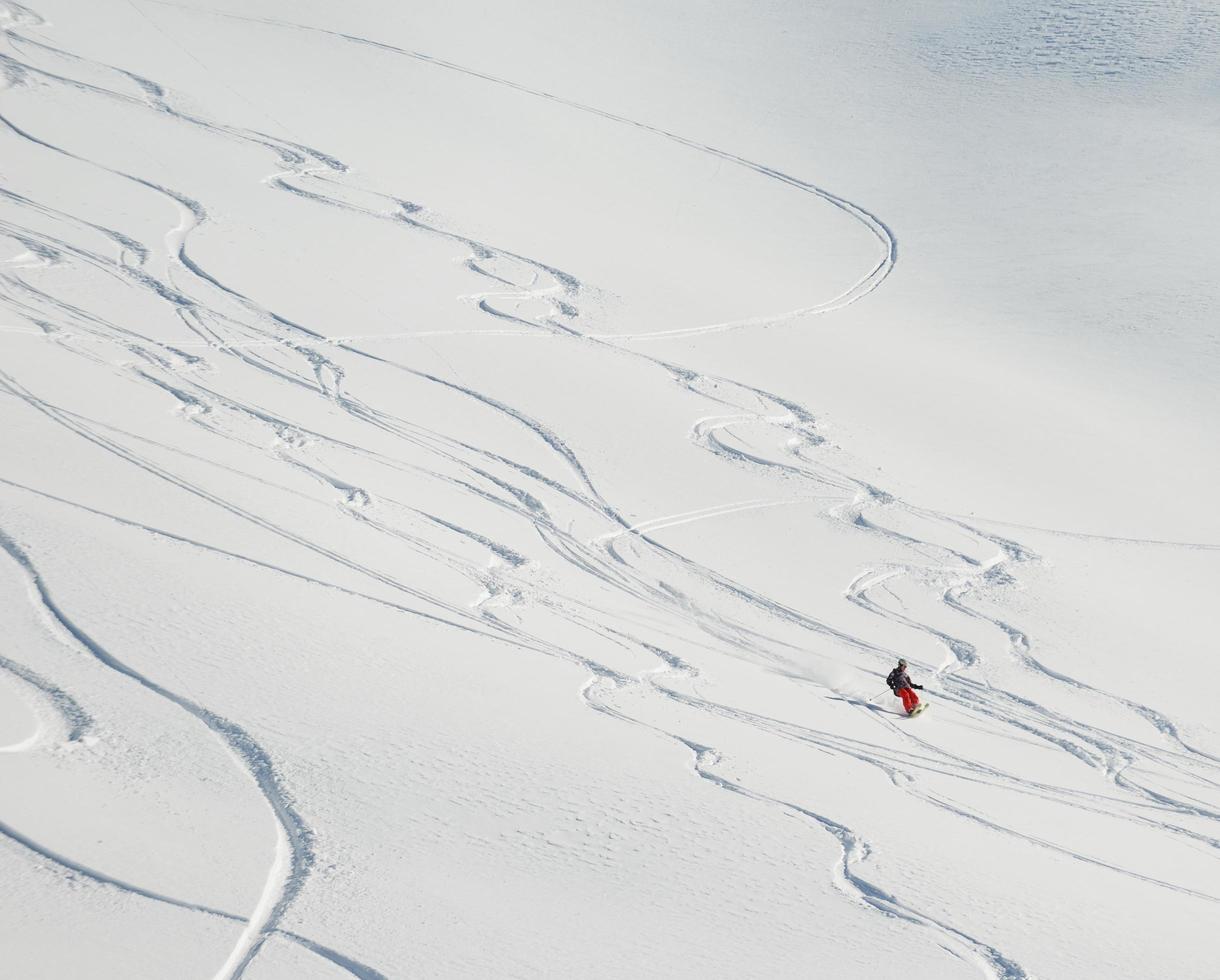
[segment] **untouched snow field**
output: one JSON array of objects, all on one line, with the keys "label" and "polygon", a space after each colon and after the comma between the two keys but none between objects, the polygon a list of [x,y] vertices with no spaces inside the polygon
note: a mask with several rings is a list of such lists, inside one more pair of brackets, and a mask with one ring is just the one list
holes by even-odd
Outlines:
[{"label": "untouched snow field", "polygon": [[[1220,455],[1220,4],[1085,0],[876,2],[446,4],[302,0],[0,0],[0,974],[6,978],[793,977],[868,978],[1212,978],[1217,973],[1212,927],[1220,914],[1220,679],[1216,666]],[[882,680],[904,655],[931,708],[906,720]]]}]

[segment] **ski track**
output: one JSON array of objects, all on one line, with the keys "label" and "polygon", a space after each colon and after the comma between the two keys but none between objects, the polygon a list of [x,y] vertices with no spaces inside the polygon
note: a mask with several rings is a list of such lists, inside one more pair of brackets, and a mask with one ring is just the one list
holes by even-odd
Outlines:
[{"label": "ski track", "polygon": [[102,665],[135,683],[145,690],[179,708],[196,719],[220,739],[240,766],[249,774],[277,821],[277,854],[266,888],[227,964],[217,977],[239,976],[258,950],[268,932],[276,928],[285,910],[303,883],[313,862],[312,834],[297,811],[269,755],[242,727],[189,699],[168,689],[117,658],[79,627],[57,604],[42,576],[26,552],[1,529],[0,547],[17,565],[27,578],[32,596],[57,628]]},{"label": "ski track", "polygon": [[775,323],[796,318],[833,312],[857,302],[878,287],[890,273],[897,261],[898,247],[896,236],[880,218],[860,205],[808,181],[789,175],[769,166],[654,125],[433,56],[373,39],[298,23],[181,6],[164,0],[148,0],[158,5],[286,29],[315,33],[413,60],[438,68],[480,80],[617,124],[634,128],[751,171],[766,179],[774,180],[817,198],[854,219],[878,243],[880,254],[876,263],[854,282],[832,298],[791,311],[681,329],[636,334],[584,335],[589,338],[623,340],[684,336]]},{"label": "ski track", "polygon": [[[0,820],[0,837],[34,855],[58,869],[59,873],[66,877],[83,880],[104,888],[171,907],[218,918],[232,923],[245,925],[248,921],[245,917],[202,904],[186,901],[152,891],[89,867],[46,847],[8,824]],[[327,960],[360,980],[389,980],[385,975],[309,938],[277,927],[271,934],[298,945]]]},{"label": "ski track", "polygon": [[[788,399],[727,378],[712,378],[650,356],[622,342],[724,330],[828,313],[864,298],[884,281],[897,259],[897,240],[880,217],[816,184],[661,128],[410,49],[322,28],[209,11],[192,11],[321,35],[479,80],[681,145],[805,193],[850,216],[879,246],[879,259],[837,296],[785,313],[647,334],[581,333],[580,306],[594,289],[552,265],[465,236],[399,193],[359,187],[343,162],[319,149],[183,111],[165,86],[124,69],[84,59],[37,37],[42,18],[25,6],[2,2],[0,22],[9,50],[0,65],[12,85],[35,79],[83,100],[104,99],[219,139],[263,149],[275,170],[255,179],[311,207],[335,208],[451,244],[484,287],[457,299],[514,328],[489,334],[588,345],[607,359],[628,359],[685,391],[692,401],[691,442],[727,464],[770,474],[783,494],[632,521],[601,495],[587,465],[554,428],[484,391],[363,348],[360,335],[332,334],[294,322],[220,280],[189,255],[190,234],[209,220],[208,209],[189,194],[59,147],[5,114],[0,125],[12,139],[126,183],[178,217],[159,242],[150,242],[0,188],[0,232],[20,242],[29,258],[0,268],[4,304],[28,325],[31,342],[50,343],[174,399],[184,420],[253,451],[268,451],[331,495],[339,514],[465,575],[485,594],[470,606],[449,601],[185,479],[162,459],[171,448],[56,405],[24,384],[12,368],[0,374],[4,391],[59,427],[177,493],[184,493],[367,582],[368,591],[340,585],[5,479],[4,487],[189,548],[263,569],[584,668],[590,675],[580,694],[589,708],[681,744],[693,754],[695,774],[720,789],[786,812],[834,837],[842,852],[832,882],[852,902],[929,931],[947,952],[997,980],[1029,978],[1027,970],[986,941],[891,894],[862,875],[870,850],[861,833],[797,801],[778,799],[722,774],[731,759],[679,731],[640,721],[612,704],[629,691],[883,769],[899,789],[955,817],[1142,881],[1214,903],[1215,897],[1116,866],[999,824],[921,786],[918,777],[900,777],[893,750],[717,704],[663,683],[672,676],[692,682],[699,670],[666,649],[668,638],[692,632],[694,645],[788,672],[804,653],[795,636],[816,635],[859,656],[879,678],[896,651],[758,592],[662,543],[653,535],[667,528],[755,509],[832,501],[823,518],[886,541],[894,558],[859,573],[845,589],[846,600],[875,617],[928,637],[946,652],[934,674],[945,705],[1042,741],[1068,754],[1120,795],[1090,794],[1036,782],[947,751],[863,701],[840,695],[909,751],[898,755],[903,773],[929,771],[1104,815],[1220,850],[1220,841],[1174,820],[1220,821],[1220,813],[1187,797],[1156,790],[1131,774],[1136,762],[1212,787],[1220,786],[1220,760],[1190,745],[1162,712],[1061,674],[1038,661],[1026,633],[971,606],[970,597],[1004,585],[1035,553],[961,517],[912,506],[828,463],[813,413]],[[242,932],[216,977],[239,978],[272,936],[298,944],[356,977],[375,980],[384,974],[284,928],[285,917],[312,872],[314,840],[273,760],[247,729],[137,670],[99,643],[62,609],[26,549],[4,533],[0,545],[26,576],[31,596],[61,635],[104,667],[187,713],[221,742],[247,774],[274,818],[278,842],[256,906],[246,917],[160,895],[58,855],[2,822],[3,837],[68,873],[126,894],[241,924]],[[347,458],[441,484],[519,519],[556,561],[608,596],[631,601],[652,626],[625,629],[586,595],[531,595],[518,577],[535,564],[527,555],[443,514],[425,512],[347,480],[325,460]],[[348,377],[354,363],[401,373],[405,383],[464,402],[529,434],[550,456],[548,472],[362,401]],[[51,264],[86,268],[162,304],[195,339],[168,343],[34,286],[28,272]],[[424,466],[309,427],[223,390],[214,363],[260,374],[270,388],[309,392],[361,431],[390,439],[433,462]],[[989,664],[997,657],[1035,679],[1129,711],[1150,729],[1150,743],[1097,728],[990,683]],[[640,651],[659,665],[631,676],[565,647],[499,613],[529,601],[618,649]],[[8,657],[0,665],[58,714],[69,742],[84,738],[93,721],[72,693]],[[931,622],[910,613],[895,590],[900,585],[934,599],[944,613]],[[953,634],[952,622],[981,622],[997,639],[984,649]],[[611,530],[588,541],[568,531],[573,514],[601,519]],[[465,550],[474,544],[499,559],[491,570],[473,566]],[[94,350],[124,348],[136,365],[119,368]],[[1103,541],[1209,549],[1217,546],[1103,537]],[[887,527],[887,514],[923,525],[927,534]],[[473,333],[460,330],[403,334],[413,338]]]},{"label": "ski track", "polygon": [[[0,669],[15,677],[34,693],[35,704],[45,703],[59,719],[63,730],[62,743],[69,744],[80,742],[90,734],[94,724],[92,717],[71,694],[37,672],[6,656],[0,655]],[[49,736],[48,726],[43,718],[39,717],[38,730],[29,738],[12,746],[0,746],[0,752],[12,753],[31,750]]]}]

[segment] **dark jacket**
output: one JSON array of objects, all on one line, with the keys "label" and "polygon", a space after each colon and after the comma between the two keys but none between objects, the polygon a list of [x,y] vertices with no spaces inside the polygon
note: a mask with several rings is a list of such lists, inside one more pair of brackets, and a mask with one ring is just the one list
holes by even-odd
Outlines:
[{"label": "dark jacket", "polygon": [[890,689],[896,692],[902,689],[912,688],[916,688],[905,669],[900,667],[895,667],[887,677],[886,682]]}]

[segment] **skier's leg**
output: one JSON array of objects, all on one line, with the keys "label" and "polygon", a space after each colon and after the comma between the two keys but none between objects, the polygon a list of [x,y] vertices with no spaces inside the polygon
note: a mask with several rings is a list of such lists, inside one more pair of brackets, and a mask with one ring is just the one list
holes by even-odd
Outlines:
[{"label": "skier's leg", "polygon": [[904,710],[909,714],[917,702],[913,690],[909,688],[901,688],[898,693],[902,701]]}]

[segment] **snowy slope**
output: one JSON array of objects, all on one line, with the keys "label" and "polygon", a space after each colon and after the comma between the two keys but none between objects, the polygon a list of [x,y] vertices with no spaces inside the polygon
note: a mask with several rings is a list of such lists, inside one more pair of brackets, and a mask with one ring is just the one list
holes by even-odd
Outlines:
[{"label": "snowy slope", "polygon": [[[25,978],[770,977],[1204,978],[1216,974],[1206,928],[1220,905],[1220,747],[1211,674],[1220,561],[1217,313],[1220,6],[1079,0],[1022,4],[443,4],[0,0],[0,834],[2,975]],[[918,720],[902,718],[882,679],[903,655],[932,705]]]}]

